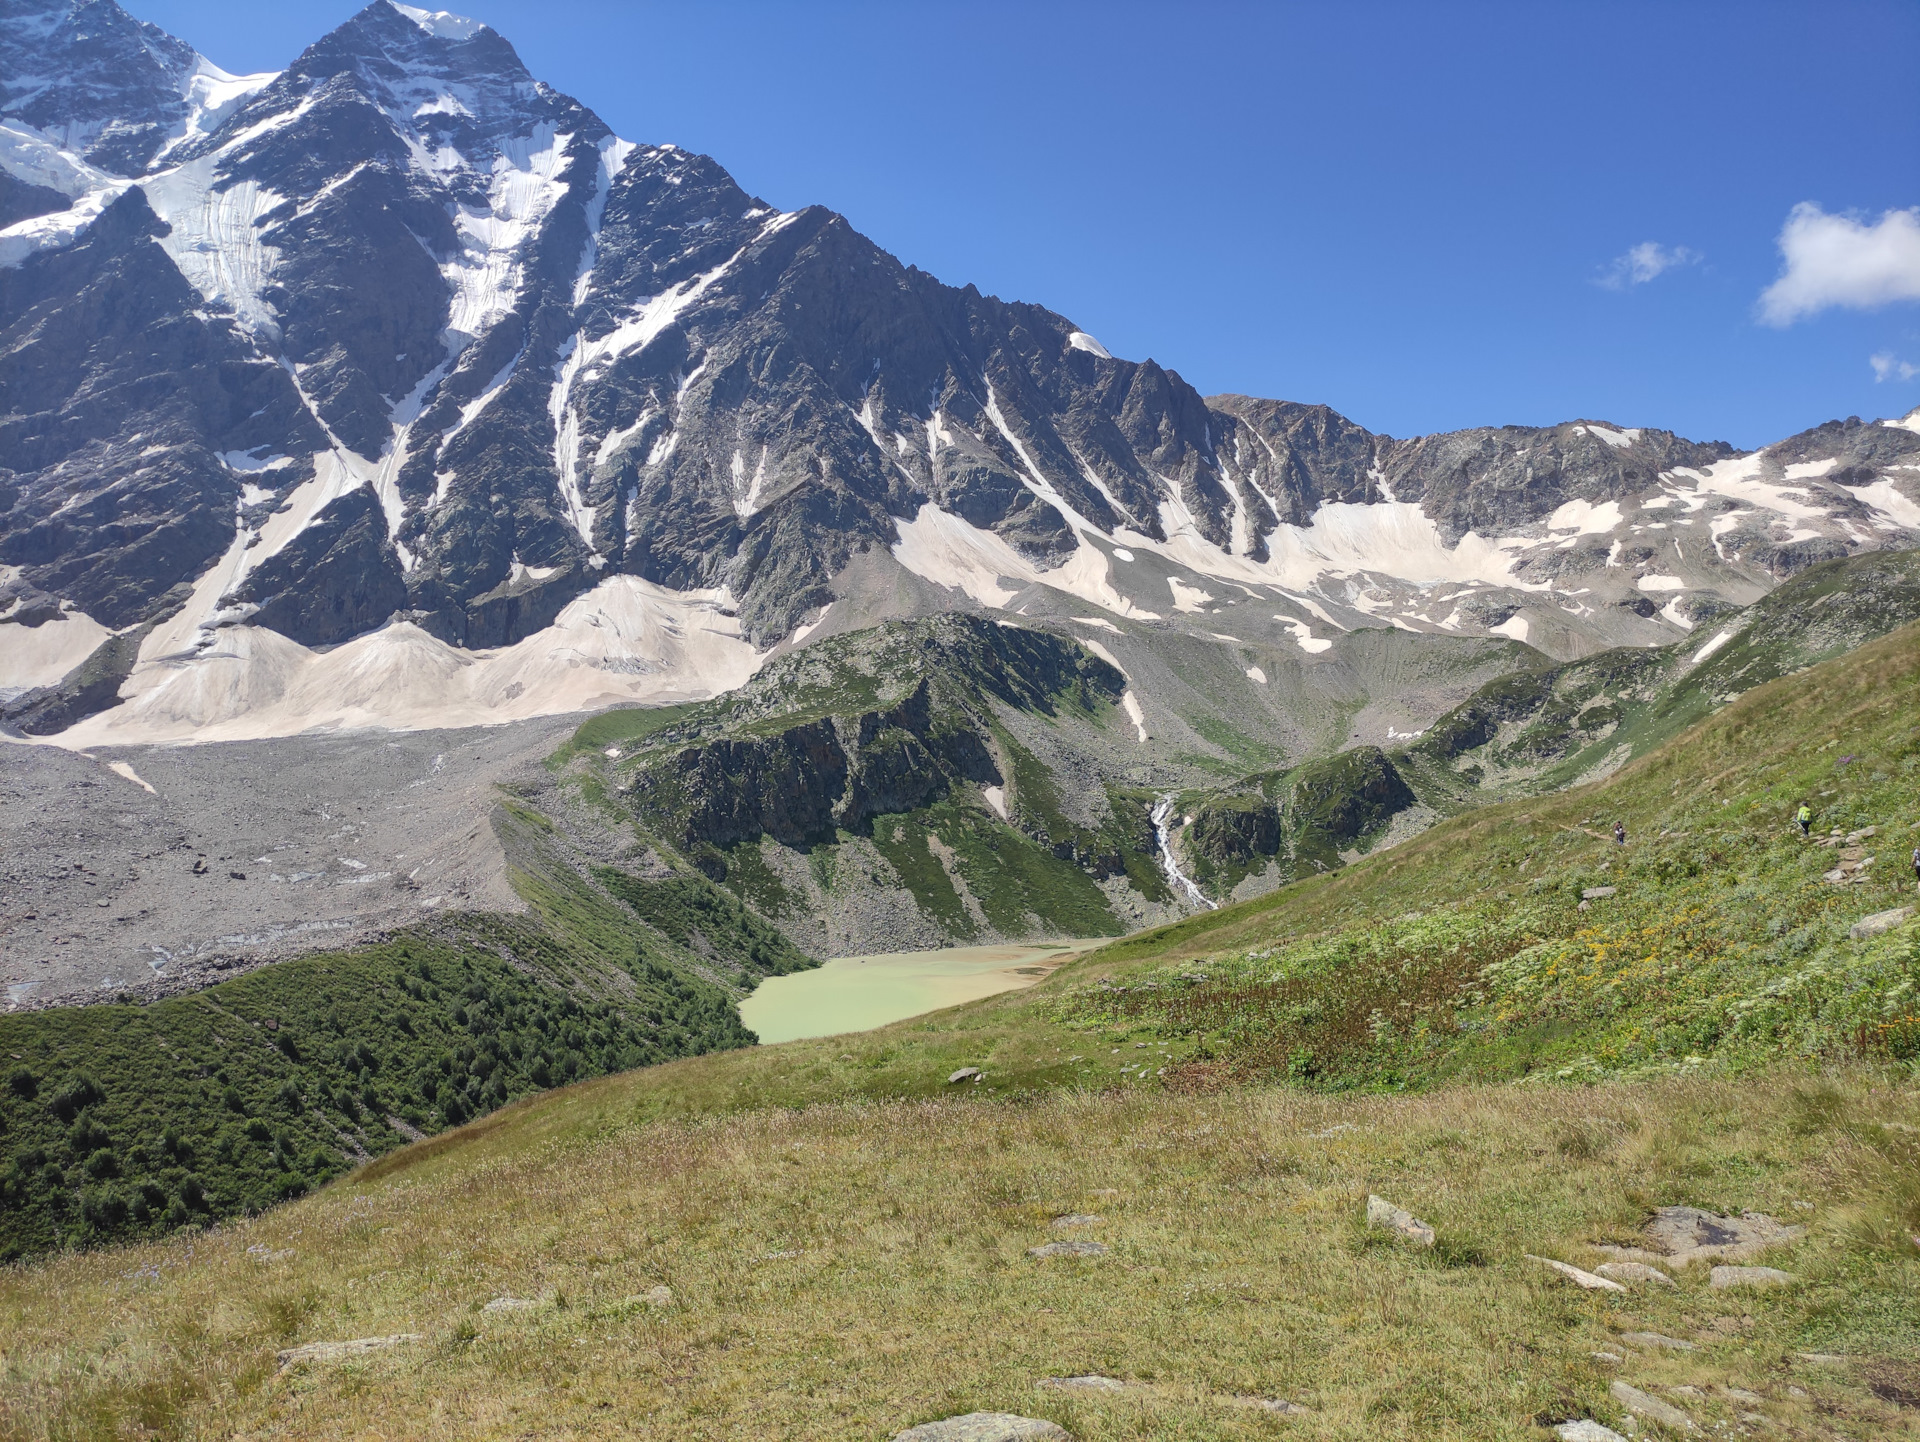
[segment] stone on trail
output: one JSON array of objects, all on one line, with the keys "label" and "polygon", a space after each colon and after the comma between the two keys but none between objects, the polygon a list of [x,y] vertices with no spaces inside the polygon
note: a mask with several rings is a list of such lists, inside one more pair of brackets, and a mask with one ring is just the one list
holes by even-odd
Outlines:
[{"label": "stone on trail", "polygon": [[1637,1347],[1681,1351],[1692,1351],[1697,1349],[1695,1343],[1651,1332],[1630,1332],[1621,1335],[1621,1340]]},{"label": "stone on trail", "polygon": [[1065,1229],[1100,1224],[1104,1220],[1100,1215],[1076,1213],[1055,1218],[1050,1224],[1054,1229]]},{"label": "stone on trail", "polygon": [[1367,1201],[1367,1225],[1388,1228],[1408,1240],[1425,1247],[1434,1247],[1436,1239],[1435,1231],[1431,1226],[1378,1196],[1369,1194]]},{"label": "stone on trail", "polygon": [[1710,1275],[1710,1287],[1719,1290],[1742,1288],[1762,1288],[1790,1284],[1797,1280],[1795,1275],[1775,1268],[1756,1266],[1735,1266],[1723,1265],[1712,1268]]},{"label": "stone on trail", "polygon": [[1615,1261],[1601,1264],[1594,1269],[1596,1275],[1621,1283],[1640,1282],[1670,1287],[1678,1286],[1671,1277],[1659,1269],[1644,1263]]},{"label": "stone on trail", "polygon": [[1853,924],[1849,932],[1850,939],[1864,940],[1901,926],[1914,916],[1915,908],[1909,905],[1869,915]]},{"label": "stone on trail", "polygon": [[1694,1207],[1675,1206],[1658,1208],[1644,1230],[1651,1248],[1678,1265],[1701,1259],[1741,1261],[1771,1247],[1794,1241],[1806,1235],[1806,1227],[1783,1224],[1768,1215],[1749,1211],[1736,1216],[1722,1216]]},{"label": "stone on trail", "polygon": [[1557,1424],[1551,1431],[1563,1442],[1628,1442],[1623,1435],[1590,1418]]},{"label": "stone on trail", "polygon": [[1313,1409],[1285,1399],[1250,1396],[1227,1396],[1214,1399],[1224,1404],[1249,1410],[1263,1411],[1273,1415],[1302,1416],[1310,1414]]},{"label": "stone on trail", "polygon": [[1030,1258],[1043,1259],[1062,1257],[1083,1257],[1088,1258],[1106,1256],[1110,1250],[1101,1243],[1083,1240],[1053,1242],[1027,1249]]},{"label": "stone on trail", "polygon": [[909,1428],[896,1434],[891,1442],[1071,1442],[1069,1434],[1053,1422],[1006,1413],[976,1412]]},{"label": "stone on trail", "polygon": [[1674,1429],[1688,1432],[1697,1430],[1691,1418],[1680,1409],[1622,1381],[1616,1380],[1610,1384],[1609,1393],[1631,1413]]},{"label": "stone on trail", "polygon": [[301,1363],[339,1361],[422,1340],[424,1334],[406,1333],[331,1342],[317,1342],[279,1351],[276,1355],[282,1369]]},{"label": "stone on trail", "polygon": [[531,1310],[540,1306],[537,1300],[520,1298],[508,1295],[497,1297],[486,1303],[482,1309],[483,1313],[499,1313],[513,1311]]},{"label": "stone on trail", "polygon": [[1530,1254],[1522,1254],[1526,1259],[1542,1264],[1573,1281],[1580,1287],[1591,1290],[1625,1293],[1627,1289],[1618,1283],[1563,1262]]},{"label": "stone on trail", "polygon": [[950,1084],[964,1082],[978,1077],[982,1074],[979,1068],[972,1067],[964,1067],[953,1072],[946,1080]]}]

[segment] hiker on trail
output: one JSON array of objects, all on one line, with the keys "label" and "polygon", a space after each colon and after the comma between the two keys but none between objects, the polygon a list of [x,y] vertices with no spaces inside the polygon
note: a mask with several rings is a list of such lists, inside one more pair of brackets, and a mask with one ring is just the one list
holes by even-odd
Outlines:
[{"label": "hiker on trail", "polygon": [[1627,842],[1627,833],[1623,822],[1617,820],[1614,827],[1614,838],[1617,844],[1624,847]]},{"label": "hiker on trail", "polygon": [[1810,835],[1810,826],[1812,814],[1809,806],[1803,801],[1798,810],[1796,819],[1804,839]]},{"label": "hiker on trail", "polygon": [[1915,847],[1912,858],[1916,881],[1916,889],[1920,891],[1920,847]]}]

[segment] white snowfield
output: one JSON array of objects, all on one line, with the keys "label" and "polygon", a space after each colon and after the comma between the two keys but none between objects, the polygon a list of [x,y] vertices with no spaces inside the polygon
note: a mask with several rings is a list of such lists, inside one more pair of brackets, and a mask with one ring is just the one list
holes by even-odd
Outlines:
[{"label": "white snowfield", "polygon": [[62,746],[224,741],[360,728],[415,729],[490,724],[632,702],[663,703],[709,697],[747,682],[763,658],[743,636],[724,591],[674,592],[630,576],[610,577],[562,611],[554,625],[508,648],[472,652],[450,646],[409,623],[393,623],[329,650],[317,652],[264,628],[242,625],[201,628],[182,618],[149,636],[119,704],[48,740]]},{"label": "white snowfield", "polygon": [[83,613],[70,611],[58,619],[45,621],[38,625],[0,624],[0,701],[40,687],[54,685],[85,660],[112,632]]}]

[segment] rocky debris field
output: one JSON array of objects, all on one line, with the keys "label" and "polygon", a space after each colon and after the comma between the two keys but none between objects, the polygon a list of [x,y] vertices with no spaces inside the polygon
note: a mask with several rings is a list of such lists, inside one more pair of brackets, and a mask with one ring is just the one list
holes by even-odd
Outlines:
[{"label": "rocky debris field", "polygon": [[0,972],[8,1010],[87,1001],[127,989],[145,997],[190,989],[242,969],[309,950],[352,945],[445,908],[522,909],[503,875],[500,850],[488,823],[498,782],[537,765],[578,718],[555,718],[488,729],[337,734],[171,748],[112,748],[86,753],[39,745],[0,744]]}]

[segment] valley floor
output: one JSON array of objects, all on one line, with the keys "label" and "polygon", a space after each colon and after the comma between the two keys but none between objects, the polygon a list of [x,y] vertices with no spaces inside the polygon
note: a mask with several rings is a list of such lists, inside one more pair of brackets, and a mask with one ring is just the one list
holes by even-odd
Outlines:
[{"label": "valley floor", "polygon": [[[297,1203],[170,1240],[22,1263],[0,1274],[0,1423],[6,1437],[888,1437],[913,1424],[982,1409],[1054,1419],[1075,1438],[1530,1438],[1568,1420],[1726,1436],[1859,1439],[1920,1437],[1920,934],[1905,853],[1920,841],[1920,625],[1756,689],[1600,784],[1475,811],[1333,873],[1088,952],[1041,984],[860,1034],[712,1052],[544,1093],[378,1159]],[[1590,1291],[1539,1259],[1595,1268],[1665,1206],[1762,1213],[1800,1231],[1751,1259],[1774,1285],[1718,1285],[1706,1261]],[[1431,1250],[1364,1223],[1373,1194],[1436,1228]],[[84,1110],[72,1124],[74,1155],[97,1155]],[[44,1104],[4,1099],[19,1135]],[[1790,820],[1803,797],[1818,819],[1804,839]]]}]

